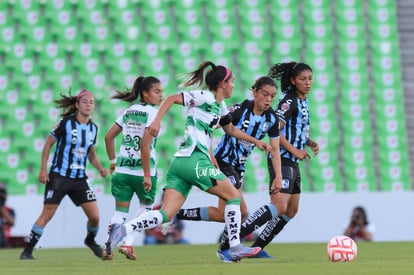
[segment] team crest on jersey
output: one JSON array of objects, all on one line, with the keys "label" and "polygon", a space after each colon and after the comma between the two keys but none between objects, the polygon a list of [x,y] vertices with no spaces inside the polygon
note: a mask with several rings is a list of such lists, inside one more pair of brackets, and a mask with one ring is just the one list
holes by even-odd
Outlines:
[{"label": "team crest on jersey", "polygon": [[265,122],[263,126],[263,132],[267,132],[269,127],[270,122],[269,124],[269,122]]},{"label": "team crest on jersey", "polygon": [[288,103],[284,103],[282,104],[280,109],[285,112],[286,111],[290,108],[290,104]]}]

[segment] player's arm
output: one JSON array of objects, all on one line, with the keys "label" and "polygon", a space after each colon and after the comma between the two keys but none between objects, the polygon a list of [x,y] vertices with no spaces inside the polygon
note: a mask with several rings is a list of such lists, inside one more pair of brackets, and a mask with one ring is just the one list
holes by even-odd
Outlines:
[{"label": "player's arm", "polygon": [[178,94],[171,95],[166,98],[162,103],[159,108],[156,116],[151,124],[148,128],[150,133],[155,137],[158,135],[160,128],[160,124],[163,117],[173,104],[176,104],[183,105],[183,97],[182,93],[178,93]]},{"label": "player's arm", "polygon": [[51,148],[56,142],[55,138],[50,135],[47,138],[42,151],[41,160],[41,166],[38,178],[39,182],[41,182],[44,184],[46,184],[49,180],[49,178],[47,170],[47,163],[50,153]]},{"label": "player's arm", "polygon": [[143,182],[144,188],[147,192],[151,190],[152,186],[150,166],[150,148],[154,137],[151,135],[148,128],[146,128],[143,137],[140,150],[141,150],[141,159],[144,172],[144,180]]},{"label": "player's arm", "polygon": [[226,134],[236,137],[237,139],[241,139],[247,141],[256,145],[259,149],[267,152],[267,153],[271,150],[271,146],[270,145],[255,138],[249,135],[237,128],[231,123],[224,124],[226,125],[221,124],[222,127]]},{"label": "player's arm", "polygon": [[280,138],[274,138],[270,139],[270,144],[272,148],[270,153],[271,155],[271,159],[273,170],[275,174],[275,178],[272,183],[270,194],[275,194],[279,192],[282,188],[282,176],[280,150],[279,141],[280,143]]},{"label": "player's arm", "polygon": [[110,128],[106,134],[104,139],[105,141],[105,146],[107,155],[110,161],[111,161],[110,166],[110,173],[112,174],[115,168],[116,164],[115,143],[115,138],[121,133],[122,129],[118,124],[114,123],[112,127]]},{"label": "player's arm", "polygon": [[317,143],[310,138],[307,138],[306,143],[307,147],[308,145],[312,150],[315,156],[317,155],[319,151],[319,147],[318,143]]},{"label": "player's arm", "polygon": [[91,146],[89,150],[89,152],[88,156],[89,160],[94,167],[99,171],[102,177],[106,177],[108,173],[108,172],[101,164],[98,158],[96,153],[95,146]]},{"label": "player's arm", "polygon": [[[284,133],[280,132],[280,146],[282,147],[291,153],[297,158],[301,160],[302,160],[308,157],[309,158],[310,158],[310,154],[305,150],[302,150],[298,149],[291,144],[286,138],[283,134]],[[281,130],[285,125],[283,121],[280,121],[280,122],[279,126]]]}]

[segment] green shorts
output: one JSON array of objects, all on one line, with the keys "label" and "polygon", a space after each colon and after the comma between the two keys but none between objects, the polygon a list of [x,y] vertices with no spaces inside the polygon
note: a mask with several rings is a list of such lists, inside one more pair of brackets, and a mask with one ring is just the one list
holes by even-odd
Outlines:
[{"label": "green shorts", "polygon": [[152,187],[149,192],[145,191],[143,184],[144,177],[140,176],[135,176],[127,174],[115,173],[112,177],[111,191],[116,201],[120,202],[124,202],[131,201],[134,193],[136,194],[142,204],[149,205],[153,204],[156,195],[157,189],[157,176],[151,176]]},{"label": "green shorts", "polygon": [[164,189],[170,188],[174,189],[181,193],[186,198],[191,190],[192,186],[196,186],[205,192],[217,184],[217,180],[225,180],[226,176],[212,164],[208,156],[198,150],[195,150],[190,157],[175,157],[171,164],[166,177],[167,183]]}]

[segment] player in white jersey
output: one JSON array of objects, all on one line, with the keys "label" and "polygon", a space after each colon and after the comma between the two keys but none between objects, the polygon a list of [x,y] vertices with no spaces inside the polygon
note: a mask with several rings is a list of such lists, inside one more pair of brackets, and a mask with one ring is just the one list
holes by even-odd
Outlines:
[{"label": "player in white jersey", "polygon": [[[211,145],[212,132],[219,124],[227,134],[234,136],[239,139],[243,139],[256,145],[259,149],[268,151],[272,148],[267,144],[258,140],[236,128],[231,122],[231,116],[223,99],[231,97],[234,86],[234,77],[230,69],[220,65],[216,65],[209,60],[199,65],[197,69],[189,74],[190,78],[182,86],[205,85],[207,89],[183,92],[167,97],[161,105],[156,117],[149,128],[151,134],[157,137],[160,127],[160,123],[164,115],[173,104],[177,104],[187,106],[186,122],[184,139],[175,155],[167,174],[167,183],[165,187],[163,202],[161,209],[143,213],[137,218],[125,224],[113,224],[111,228],[110,237],[106,245],[106,253],[111,254],[113,249],[123,237],[135,231],[150,229],[172,220],[184,203],[192,187],[196,186],[202,190],[222,198],[226,203],[224,212],[226,226],[229,233],[230,245],[230,253],[232,260],[237,261],[243,258],[255,256],[261,249],[244,247],[240,242],[239,236],[241,220],[240,201],[240,194],[225,175],[217,168],[213,164],[210,158],[209,149]],[[203,81],[204,72],[207,67],[212,67],[206,73]]]},{"label": "player in white jersey", "polygon": [[[110,171],[113,175],[112,177],[111,192],[115,199],[115,212],[109,223],[122,223],[127,220],[131,199],[135,193],[140,201],[140,208],[138,215],[151,208],[156,195],[157,187],[155,138],[148,131],[148,127],[156,116],[157,110],[154,106],[160,105],[162,98],[162,87],[159,79],[151,76],[145,77],[141,76],[136,79],[131,91],[121,92],[118,91],[112,98],[123,100],[129,102],[139,101],[125,110],[116,120],[105,136],[105,141],[107,153],[110,160]],[[137,233],[125,237],[118,250],[129,259],[135,260],[136,256],[132,245]],[[122,134],[122,138],[118,155],[115,155],[114,139],[120,134]],[[113,255],[108,253],[104,250],[102,259],[107,260],[111,259]]]}]

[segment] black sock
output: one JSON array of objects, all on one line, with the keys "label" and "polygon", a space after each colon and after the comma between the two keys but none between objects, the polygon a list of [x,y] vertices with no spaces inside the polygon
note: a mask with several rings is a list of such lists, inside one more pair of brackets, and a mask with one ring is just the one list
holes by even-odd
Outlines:
[{"label": "black sock", "polygon": [[[252,232],[257,228],[261,226],[271,219],[272,219],[272,215],[270,209],[268,205],[263,205],[265,206],[262,206],[258,209],[252,214],[242,223],[240,233],[240,239],[244,238],[246,236]],[[225,230],[223,233],[219,249],[223,251],[229,249],[229,247],[227,231]]]},{"label": "black sock", "polygon": [[200,211],[200,207],[196,208],[184,209],[180,209],[176,216],[178,219],[183,220],[201,221]]},{"label": "black sock", "polygon": [[24,250],[26,252],[30,252],[31,254],[35,246],[38,242],[41,236],[41,234],[38,234],[33,231],[31,231],[29,239]]},{"label": "black sock", "polygon": [[268,222],[265,227],[252,245],[252,247],[261,247],[262,249],[270,243],[273,239],[284,227],[287,223],[287,222],[284,218],[279,216],[279,217],[273,219]]},{"label": "black sock", "polygon": [[93,242],[96,240],[94,240],[96,236],[96,233],[94,232],[88,232],[86,238],[85,237],[85,242]]}]

